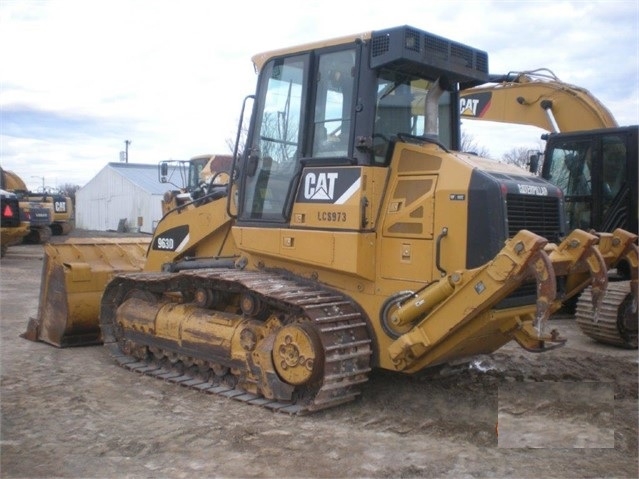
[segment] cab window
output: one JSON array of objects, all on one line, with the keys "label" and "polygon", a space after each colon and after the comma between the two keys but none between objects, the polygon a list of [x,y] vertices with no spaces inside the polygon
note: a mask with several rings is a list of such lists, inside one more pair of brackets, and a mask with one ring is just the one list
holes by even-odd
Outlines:
[{"label": "cab window", "polygon": [[[428,130],[426,123],[426,98],[434,83],[422,77],[389,70],[382,70],[377,81],[377,92],[373,142],[376,165],[385,163],[390,140],[394,136],[401,133],[419,136],[427,134]],[[445,92],[439,99],[437,129],[440,142],[450,145],[451,140],[450,119],[450,106],[451,98],[449,93]]]},{"label": "cab window", "polygon": [[343,51],[326,53],[319,56],[314,111],[312,157],[343,157],[349,154],[352,117],[352,105],[354,85],[355,59],[355,49]]},{"label": "cab window", "polygon": [[258,105],[262,105],[261,110],[256,113],[258,119],[246,162],[245,193],[242,202],[241,219],[248,219],[281,222],[285,221],[285,206],[297,167],[303,121],[303,106],[305,99],[305,73],[308,63],[308,54],[269,62],[262,74],[258,91]]},{"label": "cab window", "polygon": [[564,193],[566,201],[566,217],[569,229],[581,228],[586,230],[590,227],[592,219],[592,160],[595,153],[589,140],[571,141],[554,148],[549,154],[551,163],[549,180],[560,188]]}]

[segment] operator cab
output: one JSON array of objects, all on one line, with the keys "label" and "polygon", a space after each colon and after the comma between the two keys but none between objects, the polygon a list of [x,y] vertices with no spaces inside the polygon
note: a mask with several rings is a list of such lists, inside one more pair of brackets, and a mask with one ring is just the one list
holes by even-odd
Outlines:
[{"label": "operator cab", "polygon": [[[254,109],[240,168],[238,214],[238,222],[288,223],[303,168],[311,166],[388,166],[394,142],[399,136],[405,141],[436,141],[446,148],[458,149],[460,138],[458,102],[459,83],[480,84],[488,80],[488,58],[486,53],[407,26],[354,36],[350,42],[343,38],[254,57],[259,76]],[[330,178],[316,178],[313,190],[317,200],[332,198]]]},{"label": "operator cab", "polygon": [[541,137],[547,141],[546,152],[541,176],[560,187],[565,194],[567,228],[612,232],[618,227],[637,233],[637,168],[638,130],[637,126],[624,127],[545,135]]}]

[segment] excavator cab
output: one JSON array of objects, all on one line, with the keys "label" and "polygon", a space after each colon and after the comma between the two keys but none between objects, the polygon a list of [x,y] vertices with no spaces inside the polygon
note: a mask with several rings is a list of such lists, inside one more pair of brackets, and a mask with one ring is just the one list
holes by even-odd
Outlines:
[{"label": "excavator cab", "polygon": [[623,228],[637,233],[637,180],[638,126],[613,128],[545,135],[546,149],[541,176],[558,185],[564,192],[566,203],[568,228],[594,229],[604,231],[612,231],[616,228]]}]

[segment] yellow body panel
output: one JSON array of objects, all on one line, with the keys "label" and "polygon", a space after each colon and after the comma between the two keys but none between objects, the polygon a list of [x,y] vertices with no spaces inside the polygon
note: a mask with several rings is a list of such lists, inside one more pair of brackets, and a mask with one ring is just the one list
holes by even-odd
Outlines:
[{"label": "yellow body panel", "polygon": [[302,270],[311,275],[316,275],[320,271],[333,272],[351,277],[356,277],[373,281],[375,276],[374,251],[374,235],[349,232],[295,230],[291,229],[275,229],[259,230],[255,228],[235,226],[233,232],[239,249],[253,260],[254,268],[261,262],[273,267],[285,267],[294,271]]},{"label": "yellow body panel", "polygon": [[[238,253],[230,234],[231,220],[226,213],[226,198],[222,198],[202,204],[196,202],[175,208],[163,217],[155,229],[153,239],[149,246],[144,271],[160,271],[164,263],[175,261],[185,257],[202,257],[231,256]],[[177,228],[187,230],[180,240],[172,238],[169,233]],[[170,238],[176,244],[167,244],[162,242],[162,238]]]}]

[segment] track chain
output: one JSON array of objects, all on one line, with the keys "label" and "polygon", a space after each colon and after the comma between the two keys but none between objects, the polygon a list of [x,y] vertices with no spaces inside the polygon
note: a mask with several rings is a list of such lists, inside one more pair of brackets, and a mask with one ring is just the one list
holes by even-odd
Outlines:
[{"label": "track chain", "polygon": [[637,349],[637,317],[635,312],[634,317],[635,324],[629,327],[624,322],[624,318],[619,317],[619,308],[625,300],[630,291],[628,281],[610,282],[604,298],[596,316],[592,304],[591,286],[582,292],[576,307],[575,318],[578,326],[584,334],[601,343],[632,349]]},{"label": "track chain", "polygon": [[[328,408],[354,400],[361,392],[361,385],[367,381],[370,370],[372,347],[367,325],[362,313],[353,301],[341,293],[303,279],[268,271],[251,272],[251,271],[209,269],[169,273],[135,273],[117,276],[110,284],[104,296],[101,317],[104,343],[118,364],[127,369],[207,393],[215,394],[289,414],[304,414]],[[183,284],[203,283],[227,291],[239,292],[249,290],[258,295],[270,308],[308,318],[314,324],[319,335],[324,353],[324,374],[321,385],[312,398],[303,398],[301,402],[272,400],[243,390],[233,386],[207,380],[182,370],[172,370],[150,358],[143,360],[125,354],[120,348],[118,339],[108,316],[113,316],[119,303],[125,296],[124,292],[143,289],[155,293],[170,290],[174,291]]]}]

